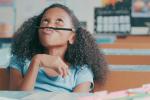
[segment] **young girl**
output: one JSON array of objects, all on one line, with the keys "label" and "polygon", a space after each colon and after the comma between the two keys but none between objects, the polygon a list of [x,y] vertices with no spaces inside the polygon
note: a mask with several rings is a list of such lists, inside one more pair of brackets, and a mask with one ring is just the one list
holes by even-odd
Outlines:
[{"label": "young girl", "polygon": [[93,80],[97,80],[101,83],[103,83],[106,77],[107,71],[107,65],[103,55],[96,43],[94,39],[90,33],[81,27],[78,20],[71,10],[65,6],[60,4],[53,4],[44,10],[40,15],[32,17],[23,24],[18,30],[15,34],[13,42],[12,47],[11,53],[12,55],[9,66],[10,70],[10,90],[33,90],[63,92],[63,91],[70,92],[88,92],[92,90],[94,86]]}]

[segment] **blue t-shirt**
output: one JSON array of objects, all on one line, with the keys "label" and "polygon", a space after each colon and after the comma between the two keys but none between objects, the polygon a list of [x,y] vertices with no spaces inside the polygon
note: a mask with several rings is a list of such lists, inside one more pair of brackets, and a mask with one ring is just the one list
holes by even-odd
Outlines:
[{"label": "blue t-shirt", "polygon": [[[68,75],[64,78],[60,77],[62,76],[51,77],[53,76],[48,76],[44,70],[44,68],[42,67],[39,68],[39,70],[36,81],[34,88],[34,90],[45,91],[62,92],[72,92],[76,86],[82,83],[87,82],[91,82],[91,86],[90,90],[92,90],[94,86],[93,79],[93,74],[90,68],[86,65],[85,65],[81,67],[79,66],[73,67],[75,66],[70,66],[69,69],[70,74]],[[30,63],[30,61],[28,60],[25,61],[25,64],[15,56],[12,56],[9,64],[9,67],[16,69],[22,73],[24,75],[26,74]]]}]

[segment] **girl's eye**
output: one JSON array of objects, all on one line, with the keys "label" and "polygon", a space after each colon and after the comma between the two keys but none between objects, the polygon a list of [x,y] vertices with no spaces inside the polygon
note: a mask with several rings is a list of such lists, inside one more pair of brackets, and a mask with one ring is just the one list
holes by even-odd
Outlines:
[{"label": "girl's eye", "polygon": [[57,19],[56,22],[57,25],[64,25],[64,23],[62,19]]},{"label": "girl's eye", "polygon": [[45,19],[41,21],[42,26],[43,25],[47,25],[49,23],[47,19]]}]

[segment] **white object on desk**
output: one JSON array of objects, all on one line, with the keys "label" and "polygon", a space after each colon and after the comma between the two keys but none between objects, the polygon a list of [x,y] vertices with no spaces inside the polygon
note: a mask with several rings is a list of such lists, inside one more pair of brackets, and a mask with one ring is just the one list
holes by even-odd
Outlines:
[{"label": "white object on desk", "polygon": [[59,92],[61,93],[55,92],[37,92],[39,93],[35,93],[31,95],[25,97],[20,100],[78,100],[78,98],[84,96],[82,97],[86,96],[93,95],[89,93],[79,93],[81,94],[77,93],[65,93]]},{"label": "white object on desk", "polygon": [[4,97],[0,97],[0,100],[17,100],[19,99],[15,99]]}]

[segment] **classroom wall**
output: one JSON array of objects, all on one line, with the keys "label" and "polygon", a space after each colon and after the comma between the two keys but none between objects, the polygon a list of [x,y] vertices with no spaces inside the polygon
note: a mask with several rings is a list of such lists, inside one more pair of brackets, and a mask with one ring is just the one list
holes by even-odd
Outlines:
[{"label": "classroom wall", "polygon": [[[61,3],[66,5],[71,8],[79,19],[81,21],[86,21],[87,23],[87,29],[92,33],[94,33],[94,9],[95,7],[99,7],[103,4],[101,4],[101,0],[32,0],[32,2],[31,4],[31,0],[13,0],[15,1],[16,9],[17,7],[16,20],[16,29],[26,20],[30,17],[34,15],[36,15],[40,13],[44,8],[55,2]],[[139,28],[133,27],[131,31],[134,34],[146,34],[148,30],[148,28],[142,28],[144,27]],[[4,18],[7,18],[9,14],[9,16],[11,16],[10,13],[8,14],[6,14]],[[43,3],[46,1],[47,1],[47,3]]]},{"label": "classroom wall", "polygon": [[100,1],[102,0],[67,0],[67,4],[70,8],[74,10],[75,14],[76,14],[80,21],[87,21],[87,27],[89,31],[93,33],[94,31],[94,8],[96,7],[100,7],[102,5]]},{"label": "classroom wall", "polygon": [[52,1],[48,3],[46,4],[43,3],[42,0],[32,0],[32,3],[28,3],[31,1],[29,0],[16,0],[17,15],[17,19],[16,22],[17,28],[21,25],[23,21],[24,21],[28,18],[41,12],[46,6],[50,5],[51,2],[53,1],[64,4],[65,4],[74,11],[74,12],[81,22],[82,21],[87,21],[87,27],[89,31],[93,33],[94,27],[94,7],[97,7],[101,5],[101,4],[100,0],[63,0],[60,2],[60,0],[51,0]]}]

